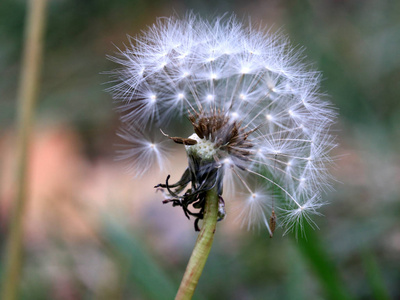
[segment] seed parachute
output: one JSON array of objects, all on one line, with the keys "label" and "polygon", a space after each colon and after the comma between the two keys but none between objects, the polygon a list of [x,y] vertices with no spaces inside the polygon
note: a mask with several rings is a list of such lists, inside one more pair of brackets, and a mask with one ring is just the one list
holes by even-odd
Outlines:
[{"label": "seed parachute", "polygon": [[[168,140],[185,146],[188,159],[188,168],[176,183],[170,183],[170,177],[156,187],[165,191],[165,202],[182,207],[186,217],[195,216],[195,227],[198,231],[198,221],[203,218],[205,195],[208,190],[217,188],[219,196],[219,218],[224,219],[227,194],[241,195],[243,204],[239,213],[241,225],[250,228],[264,224],[272,237],[276,225],[283,227],[285,231],[301,228],[305,221],[315,225],[310,216],[319,214],[318,209],[323,203],[321,195],[330,187],[331,177],[327,169],[332,160],[329,154],[336,144],[330,132],[336,113],[319,89],[321,75],[304,62],[301,52],[293,49],[286,38],[280,33],[273,34],[265,28],[243,25],[233,17],[223,17],[208,21],[192,14],[182,19],[172,17],[160,19],[139,36],[129,38],[129,44],[110,59],[122,66],[111,73],[114,85],[109,89],[116,101],[122,124],[121,137],[129,142],[129,146],[121,151],[121,158],[131,160],[131,172],[139,177],[156,165],[161,171],[168,154]],[[177,137],[169,126],[172,120],[184,119],[194,132],[187,137]],[[149,137],[157,136],[158,140]]]}]

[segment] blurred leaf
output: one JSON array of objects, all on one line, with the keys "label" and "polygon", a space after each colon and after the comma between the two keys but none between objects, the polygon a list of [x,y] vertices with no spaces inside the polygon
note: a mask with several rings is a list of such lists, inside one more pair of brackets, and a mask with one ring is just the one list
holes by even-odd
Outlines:
[{"label": "blurred leaf", "polygon": [[288,268],[287,283],[287,293],[286,298],[289,299],[301,300],[305,299],[309,299],[307,292],[309,292],[309,287],[305,288],[306,287],[305,280],[305,276],[306,272],[304,262],[299,255],[292,247],[288,247],[287,251],[288,261],[291,267]]},{"label": "blurred leaf", "polygon": [[310,266],[313,270],[320,283],[323,288],[328,299],[336,300],[339,299],[343,300],[352,298],[344,286],[340,279],[340,277],[332,261],[328,258],[329,256],[321,244],[315,232],[308,224],[304,226],[304,233],[307,238],[298,238],[297,244],[299,249]]},{"label": "blurred leaf", "polygon": [[362,256],[363,260],[364,268],[365,268],[368,280],[373,293],[373,298],[378,300],[382,300],[391,299],[388,293],[384,283],[376,260],[373,254],[367,249],[365,249]]},{"label": "blurred leaf", "polygon": [[130,286],[134,285],[139,288],[142,295],[146,297],[146,299],[172,299],[175,297],[177,286],[171,282],[167,275],[157,264],[153,259],[140,244],[140,242],[133,237],[132,234],[121,226],[108,222],[104,227],[103,233],[106,240],[111,246],[113,250],[117,255],[123,265],[121,266],[126,270],[127,280],[126,286]]}]

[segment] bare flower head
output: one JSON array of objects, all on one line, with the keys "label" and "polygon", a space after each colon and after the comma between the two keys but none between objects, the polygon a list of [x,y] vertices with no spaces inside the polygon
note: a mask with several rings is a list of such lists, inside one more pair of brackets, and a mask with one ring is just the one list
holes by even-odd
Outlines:
[{"label": "bare flower head", "polygon": [[[320,194],[329,187],[330,178],[326,166],[331,162],[329,151],[336,145],[328,131],[335,117],[335,112],[319,92],[320,73],[312,70],[304,64],[300,54],[292,49],[284,37],[269,32],[261,28],[245,27],[234,18],[218,18],[211,22],[205,21],[192,14],[183,19],[169,18],[160,19],[139,37],[130,38],[130,44],[111,59],[122,66],[113,72],[116,83],[110,90],[118,104],[124,128],[120,135],[130,143],[131,147],[124,150],[121,156],[132,160],[132,172],[140,176],[154,165],[162,166],[167,152],[166,140],[171,140],[186,147],[188,167],[179,181],[173,184],[169,182],[169,175],[165,183],[156,186],[166,191],[166,202],[182,207],[187,217],[194,216],[196,230],[198,221],[202,219],[206,192],[216,186],[220,195],[219,214],[221,220],[225,215],[224,190],[241,195],[243,204],[239,214],[242,224],[249,228],[264,224],[272,237],[276,224],[288,230],[301,227],[304,221],[314,224],[310,217],[318,213],[317,209],[322,205]],[[193,134],[187,137],[175,137],[172,132],[164,131],[173,118],[184,118],[193,126]],[[164,141],[147,140],[144,132],[158,134]]]}]

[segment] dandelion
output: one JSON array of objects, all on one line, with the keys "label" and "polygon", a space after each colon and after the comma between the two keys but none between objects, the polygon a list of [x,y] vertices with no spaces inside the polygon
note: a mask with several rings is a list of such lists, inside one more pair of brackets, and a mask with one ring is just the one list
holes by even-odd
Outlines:
[{"label": "dandelion", "polygon": [[[246,191],[249,197],[244,196],[242,216],[248,228],[263,222],[272,236],[272,231],[267,221],[271,213],[274,194],[282,194],[282,203],[276,203],[276,209],[282,211],[282,223],[292,229],[304,219],[300,217],[318,213],[315,208],[320,206],[320,192],[329,187],[329,176],[326,166],[331,160],[327,153],[336,145],[328,131],[335,116],[334,111],[318,91],[320,73],[309,69],[302,61],[300,55],[292,50],[284,37],[252,28],[247,28],[232,18],[219,18],[211,23],[191,15],[182,20],[172,18],[160,19],[140,37],[130,39],[130,45],[110,59],[122,65],[114,74],[118,83],[110,89],[118,102],[125,128],[120,136],[132,143],[131,149],[124,149],[123,158],[132,158],[134,172],[140,176],[155,164],[162,166],[166,153],[165,145],[158,145],[141,134],[143,128],[150,130],[165,129],[172,118],[187,117],[193,127],[194,133],[187,138],[174,138],[164,134],[175,142],[185,146],[190,164],[178,184],[165,183],[157,186],[168,190],[169,202],[182,207],[187,216],[195,216],[197,221],[202,218],[203,198],[206,191],[216,186],[222,198],[224,184],[229,186],[232,195],[235,187]],[[256,197],[255,185],[264,189],[262,196]],[[191,211],[190,205],[200,209],[200,213]],[[182,194],[190,183],[190,191]],[[225,181],[236,180],[234,184]]]},{"label": "dandelion", "polygon": [[[156,187],[165,191],[165,202],[181,207],[188,218],[195,217],[195,229],[199,231],[199,221],[205,217],[207,194],[214,189],[218,197],[218,219],[225,217],[225,195],[242,195],[242,205],[239,215],[242,225],[248,228],[264,225],[272,238],[276,222],[286,231],[302,226],[305,221],[314,224],[311,218],[322,204],[321,193],[330,188],[330,177],[327,167],[331,160],[329,153],[335,144],[329,130],[335,118],[335,112],[319,91],[320,73],[311,69],[302,59],[301,52],[293,49],[286,38],[279,34],[272,34],[263,28],[245,27],[233,17],[216,18],[211,23],[189,13],[184,19],[170,18],[160,19],[139,37],[129,38],[129,44],[111,59],[122,66],[113,73],[116,84],[110,89],[121,113],[124,130],[121,136],[132,143],[132,149],[124,150],[124,156],[133,158],[133,170],[140,175],[149,170],[152,164],[161,165],[166,153],[166,145],[159,146],[152,141],[143,141],[146,135],[136,133],[144,131],[164,135],[164,139],[171,140],[185,147],[188,159],[188,167],[177,183],[170,183],[170,177]],[[193,133],[187,137],[176,137],[169,130],[170,121],[183,118],[192,125]]]}]

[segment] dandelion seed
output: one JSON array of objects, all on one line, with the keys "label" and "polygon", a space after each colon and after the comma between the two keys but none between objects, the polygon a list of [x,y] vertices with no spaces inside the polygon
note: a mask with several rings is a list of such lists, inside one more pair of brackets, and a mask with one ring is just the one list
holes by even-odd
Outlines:
[{"label": "dandelion seed", "polygon": [[156,186],[165,190],[168,199],[163,202],[182,207],[186,216],[195,218],[195,228],[203,217],[204,197],[207,191],[216,187],[220,196],[219,209],[219,219],[225,218],[225,207],[230,205],[222,199],[227,193],[243,195],[243,205],[239,214],[243,226],[250,228],[264,224],[272,237],[277,225],[281,225],[285,231],[296,230],[306,222],[314,224],[310,215],[318,215],[317,209],[322,205],[321,193],[331,187],[328,166],[331,162],[329,151],[336,146],[333,138],[328,131],[335,119],[335,112],[319,91],[320,73],[305,67],[300,54],[291,49],[285,37],[242,25],[233,17],[216,18],[212,23],[190,14],[185,19],[167,18],[160,19],[139,37],[132,38],[129,45],[112,59],[123,67],[113,73],[117,84],[109,89],[117,102],[124,128],[120,136],[131,143],[131,147],[121,151],[122,158],[132,160],[131,170],[140,176],[155,165],[163,166],[166,155],[166,144],[153,141],[148,142],[143,131],[161,135],[159,129],[165,129],[173,118],[188,119],[193,128],[193,134],[188,137],[171,137],[163,132],[163,138],[184,145],[188,158],[188,168],[177,183],[171,184],[168,176],[166,182]]}]

